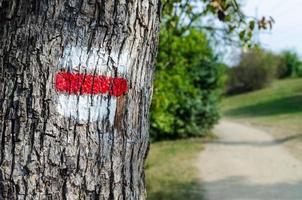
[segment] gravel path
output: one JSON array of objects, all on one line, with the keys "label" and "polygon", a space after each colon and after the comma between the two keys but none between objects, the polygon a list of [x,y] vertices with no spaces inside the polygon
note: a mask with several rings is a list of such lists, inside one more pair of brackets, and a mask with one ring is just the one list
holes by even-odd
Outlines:
[{"label": "gravel path", "polygon": [[251,127],[228,121],[223,121],[213,130],[219,139],[210,142],[205,145],[205,150],[201,153],[198,163],[199,168],[206,200],[302,200],[302,162],[298,160],[290,154],[281,142],[275,141],[271,135],[261,130]]}]

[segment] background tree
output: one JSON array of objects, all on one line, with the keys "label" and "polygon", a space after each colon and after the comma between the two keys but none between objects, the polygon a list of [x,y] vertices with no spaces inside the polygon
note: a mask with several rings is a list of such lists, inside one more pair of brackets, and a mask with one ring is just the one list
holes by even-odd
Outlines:
[{"label": "background tree", "polygon": [[298,55],[295,51],[288,50],[281,52],[281,62],[279,68],[279,78],[292,77],[302,76],[302,72],[301,61]]},{"label": "background tree", "polygon": [[230,94],[234,94],[251,91],[264,88],[274,80],[278,75],[278,69],[281,61],[280,56],[276,55],[271,52],[268,52],[260,48],[253,48],[246,52],[242,53],[239,64],[232,68],[228,69],[227,93]]},{"label": "background tree", "polygon": [[254,30],[271,29],[275,20],[271,17],[266,17],[256,18],[245,15],[241,9],[241,1],[233,0],[162,0],[163,8],[163,14],[161,26],[169,29],[170,33],[180,36],[186,32],[191,27],[198,28],[207,34],[208,38],[216,45],[218,44],[223,45],[229,44],[250,47],[254,45],[252,38]]}]

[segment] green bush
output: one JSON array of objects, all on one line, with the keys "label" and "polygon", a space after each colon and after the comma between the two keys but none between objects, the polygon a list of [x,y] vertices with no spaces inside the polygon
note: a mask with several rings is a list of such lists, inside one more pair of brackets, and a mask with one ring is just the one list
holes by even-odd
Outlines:
[{"label": "green bush", "polygon": [[293,51],[289,50],[288,50],[281,52],[281,62],[278,68],[278,78],[294,77],[301,76],[302,76],[302,68],[300,59],[297,53]]},{"label": "green bush", "polygon": [[279,65],[280,61],[279,57],[269,52],[265,52],[263,49],[254,48],[248,52],[241,55],[240,61],[238,65],[228,70],[227,93],[230,94],[236,94],[255,90],[263,88],[272,82],[276,75],[278,65]]},{"label": "green bush", "polygon": [[219,118],[218,104],[219,98],[219,93],[218,89],[221,84],[221,77],[224,66],[217,63],[208,41],[203,33],[195,29],[190,29],[185,35],[181,36],[170,34],[165,28],[161,32],[159,54],[157,58],[156,74],[154,95],[151,110],[151,136],[153,140],[181,138],[199,136],[209,131]]}]

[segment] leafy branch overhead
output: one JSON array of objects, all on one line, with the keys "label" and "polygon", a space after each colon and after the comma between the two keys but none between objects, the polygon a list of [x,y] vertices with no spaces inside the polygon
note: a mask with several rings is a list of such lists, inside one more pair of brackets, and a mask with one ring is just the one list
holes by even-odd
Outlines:
[{"label": "leafy branch overhead", "polygon": [[222,39],[226,41],[234,42],[234,41],[250,45],[252,44],[252,39],[253,33],[256,29],[263,30],[271,29],[275,21],[272,17],[267,17],[263,16],[262,18],[258,19],[254,17],[249,17],[242,12],[241,7],[237,0],[167,0],[163,0],[163,26],[179,35],[184,34],[190,27],[199,28],[214,36],[212,38],[220,40]]}]

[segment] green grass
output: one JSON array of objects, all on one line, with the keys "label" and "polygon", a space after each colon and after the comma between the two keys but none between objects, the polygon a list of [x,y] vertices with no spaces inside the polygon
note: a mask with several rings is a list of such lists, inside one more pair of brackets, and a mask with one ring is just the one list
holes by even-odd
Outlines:
[{"label": "green grass", "polygon": [[151,148],[148,157],[146,165],[146,175],[148,200],[202,200],[202,190],[198,178],[198,172],[195,164],[196,158],[202,150],[202,139],[186,139],[188,140],[167,141],[151,144]]},{"label": "green grass", "polygon": [[302,78],[297,79],[290,79],[278,81],[275,81],[271,86],[261,90],[245,94],[238,95],[226,98],[223,100],[222,107],[224,115],[228,118],[243,120],[258,124],[290,129],[297,131],[302,131]]}]

